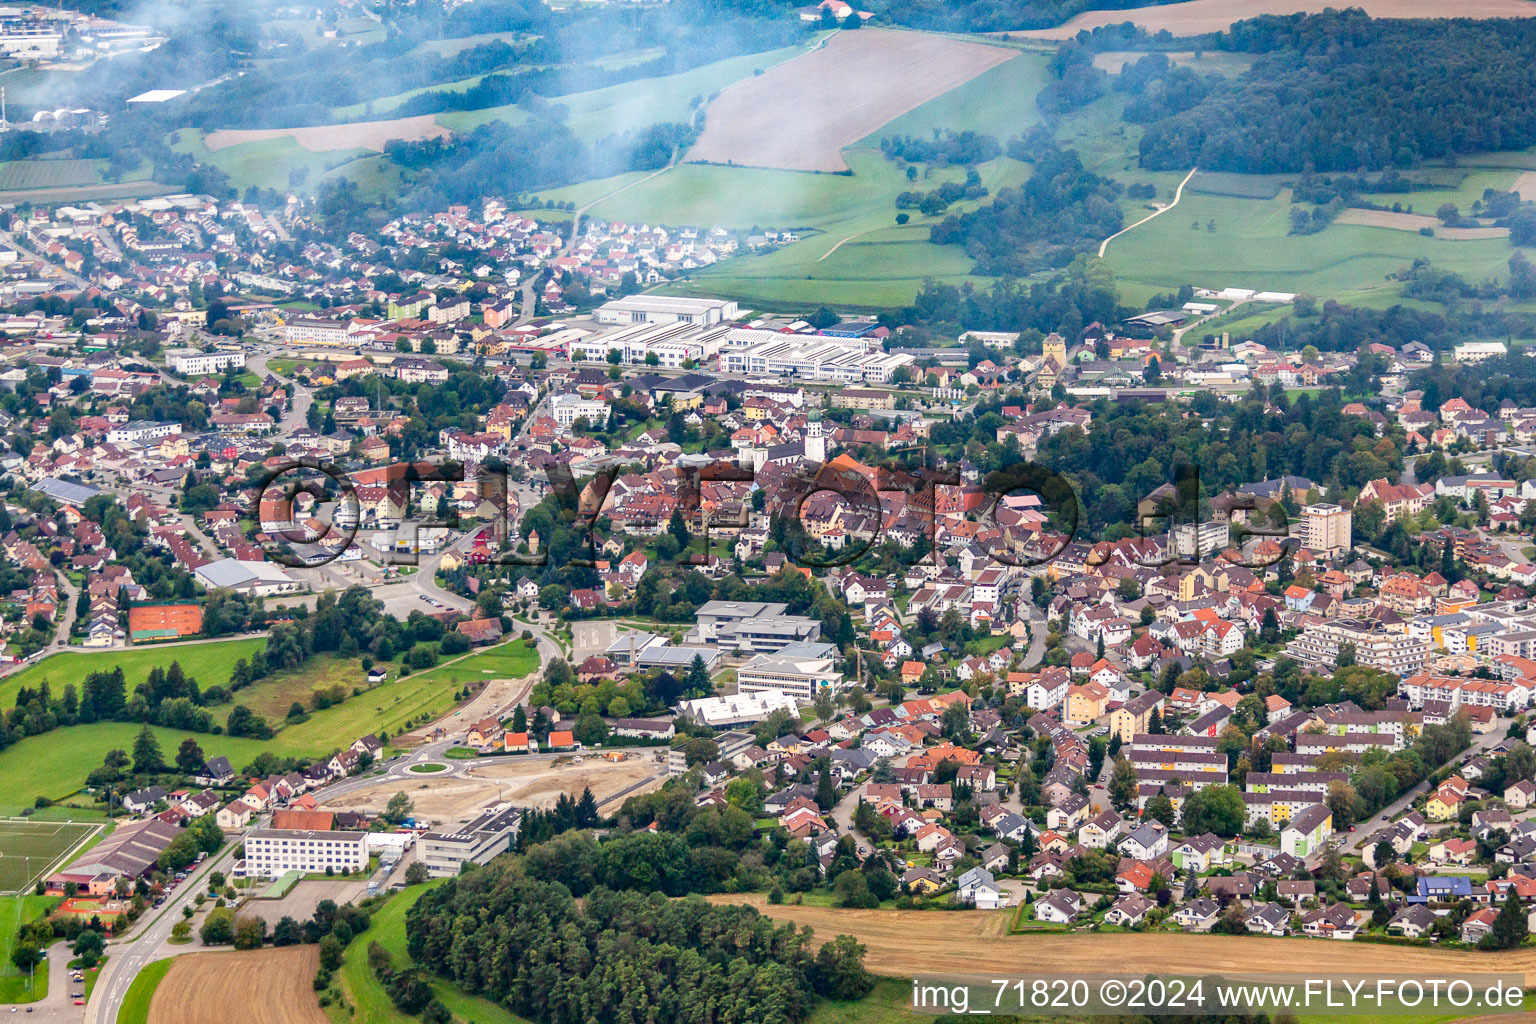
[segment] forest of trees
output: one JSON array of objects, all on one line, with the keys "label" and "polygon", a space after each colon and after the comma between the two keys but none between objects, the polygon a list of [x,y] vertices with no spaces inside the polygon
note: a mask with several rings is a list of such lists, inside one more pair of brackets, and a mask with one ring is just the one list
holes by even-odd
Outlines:
[{"label": "forest of trees", "polygon": [[863,947],[844,935],[814,948],[809,933],[789,924],[778,925],[748,906],[712,906],[699,897],[673,901],[662,894],[593,889],[579,905],[565,886],[523,878],[500,861],[423,894],[407,915],[407,949],[415,963],[540,1024],[576,1020],[685,1022],[707,1024],[797,1024],[807,1019],[818,998],[854,999],[867,994],[874,982],[863,966]]},{"label": "forest of trees", "polygon": [[1166,116],[1149,124],[1140,142],[1141,165],[1151,168],[1259,173],[1374,170],[1412,167],[1422,160],[1475,152],[1520,149],[1536,144],[1536,110],[1527,101],[1536,85],[1536,23],[1529,20],[1377,20],[1356,9],[1312,15],[1263,16],[1238,23],[1217,44],[1226,49],[1258,55],[1252,68],[1234,79],[1205,83],[1205,96],[1176,113],[1194,94],[1188,87],[1171,90],[1163,99],[1177,99]]},{"label": "forest of trees", "polygon": [[921,324],[939,330],[948,325],[980,330],[1060,332],[1069,337],[1077,337],[1083,328],[1095,321],[1110,323],[1128,314],[1120,308],[1114,275],[1103,263],[1080,254],[1058,275],[1046,280],[1025,281],[1004,276],[986,291],[925,280],[912,306],[902,311],[894,322]]},{"label": "forest of trees", "polygon": [[[1402,467],[1402,456],[1392,437],[1377,438],[1369,420],[1343,415],[1338,391],[1326,391],[1314,398],[1308,394],[1266,410],[1265,403],[1252,394],[1231,406],[1206,393],[1195,397],[1195,418],[1164,405],[1098,402],[1093,406],[1094,428],[1089,434],[1071,427],[1042,440],[1037,461],[1067,476],[1076,485],[1089,528],[1109,527],[1123,535],[1134,528],[1136,503],[1160,485],[1172,480],[1175,461],[1200,467],[1200,485],[1210,494],[1229,493],[1241,482],[1268,479],[1284,474],[1306,476],[1333,489],[1357,487],[1376,477],[1395,479]],[[1209,428],[1200,418],[1210,417]]]},{"label": "forest of trees", "polygon": [[1508,338],[1528,335],[1536,326],[1530,314],[1482,312],[1458,310],[1442,314],[1397,304],[1384,310],[1344,305],[1330,300],[1318,306],[1309,300],[1297,306],[1298,313],[1255,330],[1253,339],[1269,347],[1294,349],[1311,345],[1321,351],[1333,352],[1354,351],[1366,343],[1379,342],[1397,348],[1416,341],[1436,350],[1446,350],[1470,338]]},{"label": "forest of trees", "polygon": [[1000,189],[995,199],[968,213],[948,217],[930,229],[930,239],[937,244],[961,244],[976,261],[976,273],[995,275],[1024,274],[1052,266],[1063,266],[1082,250],[1121,229],[1124,217],[1116,202],[1122,187],[1086,169],[1075,151],[1059,147],[1038,130],[1024,138],[1009,141],[1008,155],[1034,163],[1030,179],[1021,187]]},{"label": "forest of trees", "polygon": [[915,28],[955,32],[981,32],[1037,29],[1056,26],[1085,11],[1098,10],[1119,10],[1177,1],[1173,0],[1000,0],[966,0],[940,4],[927,3],[922,0],[887,0],[870,5],[885,20]]},{"label": "forest of trees", "polygon": [[[936,130],[931,138],[925,138],[907,135],[881,138],[881,152],[890,160],[903,160],[909,163],[926,163],[940,166],[969,165],[989,161],[1001,155],[1002,148],[997,139],[992,136],[969,130],[954,132]],[[909,173],[909,178],[915,178],[914,174]]]}]

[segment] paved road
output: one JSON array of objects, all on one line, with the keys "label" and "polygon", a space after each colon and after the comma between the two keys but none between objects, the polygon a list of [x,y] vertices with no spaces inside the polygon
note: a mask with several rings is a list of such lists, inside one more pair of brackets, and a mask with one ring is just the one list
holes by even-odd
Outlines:
[{"label": "paved road", "polygon": [[79,275],[68,271],[61,267],[51,263],[19,241],[17,235],[10,232],[0,231],[0,240],[7,246],[16,250],[21,260],[31,260],[45,264],[44,276],[58,279],[80,288],[90,288],[89,282]]},{"label": "paved road", "polygon": [[239,839],[234,839],[221,852],[209,858],[192,873],[158,911],[151,910],[123,937],[110,942],[107,949],[109,960],[95,986],[84,1013],[85,1024],[114,1024],[132,979],[149,963],[198,948],[195,944],[184,946],[168,946],[167,942],[175,925],[183,919],[182,907],[194,905],[196,893],[206,891],[206,875],[220,866],[229,863]]},{"label": "paved road", "polygon": [[55,575],[61,590],[61,605],[56,615],[54,640],[52,646],[63,648],[68,646],[68,640],[77,615],[77,603],[79,591],[64,571],[56,571]]},{"label": "paved road", "polygon": [[[1356,823],[1356,833],[1342,833],[1352,839],[1346,843],[1346,848],[1361,850],[1370,835],[1389,824],[1392,819],[1406,811],[1416,796],[1427,791],[1428,781],[1420,783],[1401,795],[1389,805],[1368,819]],[[1504,729],[1496,728],[1488,733],[1474,736],[1471,746],[1457,761],[1485,752],[1506,738]]]},{"label": "paved road", "polygon": [[283,384],[292,384],[293,399],[280,421],[279,428],[280,434],[285,436],[298,429],[306,428],[308,411],[314,402],[313,389],[304,387],[292,379],[269,369],[268,364],[274,353],[257,353],[248,357],[246,368],[264,379],[269,374]]},{"label": "paved road", "polygon": [[[37,1020],[74,1022],[80,1019],[82,1008],[74,1005],[72,992],[83,991],[83,982],[77,984],[70,981],[70,972],[67,965],[72,956],[67,943],[60,941],[49,947],[47,963],[48,975],[48,994],[33,1005],[34,1009],[26,1018],[29,1022]],[[24,1006],[22,1012],[27,1013]]]}]

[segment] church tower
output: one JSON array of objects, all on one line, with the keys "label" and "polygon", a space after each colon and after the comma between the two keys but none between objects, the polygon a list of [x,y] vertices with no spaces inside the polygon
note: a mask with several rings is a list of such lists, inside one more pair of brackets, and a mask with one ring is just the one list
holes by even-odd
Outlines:
[{"label": "church tower", "polygon": [[806,430],[804,445],[804,454],[806,459],[818,463],[825,463],[827,454],[826,439],[823,430],[823,425],[819,411],[811,414]]}]

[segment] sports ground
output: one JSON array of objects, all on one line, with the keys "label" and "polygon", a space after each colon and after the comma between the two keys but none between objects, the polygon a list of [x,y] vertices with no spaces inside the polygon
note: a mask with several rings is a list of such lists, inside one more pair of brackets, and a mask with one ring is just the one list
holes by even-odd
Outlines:
[{"label": "sports ground", "polygon": [[25,891],[97,831],[102,826],[92,823],[0,819],[0,893],[15,893]]}]

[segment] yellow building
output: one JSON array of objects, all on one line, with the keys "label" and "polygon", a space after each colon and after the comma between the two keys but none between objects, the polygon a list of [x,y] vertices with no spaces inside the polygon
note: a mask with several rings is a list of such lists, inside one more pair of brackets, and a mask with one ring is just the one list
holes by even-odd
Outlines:
[{"label": "yellow building", "polygon": [[1067,364],[1067,345],[1064,337],[1056,333],[1052,333],[1045,338],[1042,343],[1042,354],[1046,360],[1054,358],[1059,368]]},{"label": "yellow building", "polygon": [[1109,690],[1101,684],[1088,682],[1081,685],[1069,687],[1065,707],[1064,722],[1068,727],[1085,725],[1102,716],[1109,698]]},{"label": "yellow building", "polygon": [[1111,735],[1119,737],[1122,743],[1130,743],[1135,735],[1148,733],[1151,714],[1161,706],[1164,700],[1164,695],[1154,690],[1148,690],[1124,704],[1111,713],[1109,722]]}]

